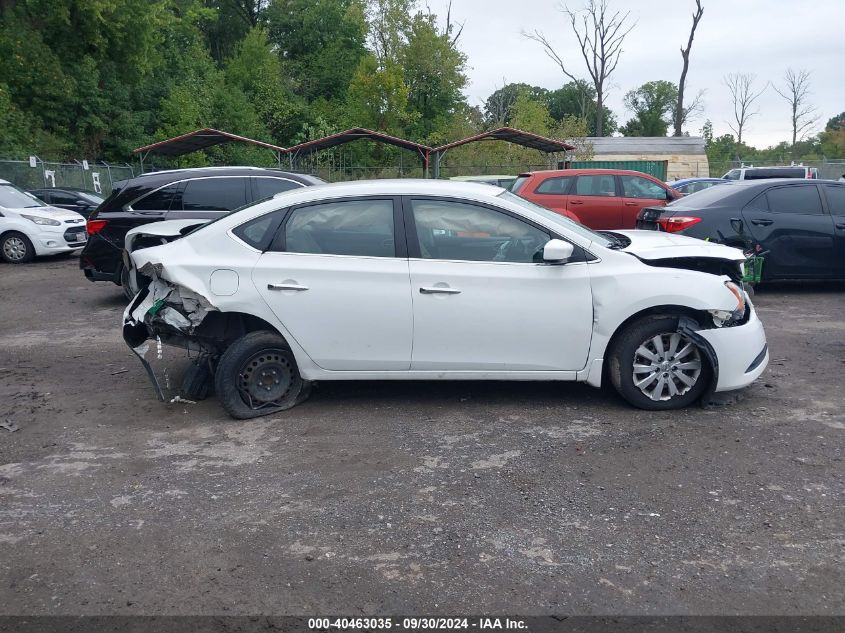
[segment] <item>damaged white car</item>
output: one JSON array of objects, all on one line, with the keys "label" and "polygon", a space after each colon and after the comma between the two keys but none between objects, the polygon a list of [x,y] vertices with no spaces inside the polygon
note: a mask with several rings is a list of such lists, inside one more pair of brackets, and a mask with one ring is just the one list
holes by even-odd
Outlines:
[{"label": "damaged white car", "polygon": [[597,387],[608,379],[623,398],[636,407],[654,410],[681,408],[713,393],[747,386],[766,369],[768,353],[763,327],[741,284],[743,255],[738,249],[648,230],[598,233],[490,185],[422,180],[341,183],[288,192],[205,225],[176,242],[135,251],[131,256],[137,269],[152,281],[125,310],[124,337],[157,383],[146,357],[150,339],[187,348],[196,360],[184,397],[202,397],[210,382],[227,412],[235,418],[250,418],[287,409],[306,397],[312,382],[323,380],[546,380],[581,381]]}]

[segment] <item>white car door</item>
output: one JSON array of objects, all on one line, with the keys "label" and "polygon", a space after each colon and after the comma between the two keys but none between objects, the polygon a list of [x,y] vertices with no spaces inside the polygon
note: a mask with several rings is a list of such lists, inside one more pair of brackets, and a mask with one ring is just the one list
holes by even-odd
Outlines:
[{"label": "white car door", "polygon": [[551,234],[521,219],[490,207],[447,199],[420,198],[405,200],[414,317],[412,370],[534,371],[578,370],[585,367],[592,333],[593,311],[588,266],[584,261],[562,264],[542,263],[542,249]]},{"label": "white car door", "polygon": [[253,271],[253,282],[266,302],[298,343],[318,366],[328,370],[409,370],[412,339],[412,307],[407,256],[403,238],[397,242],[395,228],[400,215],[391,198],[369,198],[317,203],[293,209],[288,215],[269,250],[262,255]]}]

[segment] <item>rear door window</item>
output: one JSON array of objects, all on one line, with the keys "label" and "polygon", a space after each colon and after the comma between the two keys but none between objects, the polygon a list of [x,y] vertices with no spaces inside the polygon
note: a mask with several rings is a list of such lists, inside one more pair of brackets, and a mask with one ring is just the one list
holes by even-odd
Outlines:
[{"label": "rear door window", "polygon": [[152,192],[131,204],[132,209],[138,211],[169,211],[173,197],[179,187],[179,182],[174,184],[164,187]]},{"label": "rear door window", "polygon": [[845,186],[831,185],[825,185],[824,189],[830,211],[831,214],[837,216],[845,216]]},{"label": "rear door window", "polygon": [[272,249],[295,253],[368,257],[396,257],[393,201],[389,199],[367,199],[329,202],[293,209],[282,230],[284,243],[275,242]]},{"label": "rear door window", "polygon": [[259,177],[252,178],[254,190],[254,200],[259,201],[269,198],[281,192],[297,189],[303,186],[302,184],[285,178]]},{"label": "rear door window", "polygon": [[820,215],[824,213],[817,188],[814,184],[805,186],[789,186],[770,189],[766,194],[770,211],[776,213],[789,213],[807,215]]},{"label": "rear door window", "polygon": [[575,195],[587,196],[610,197],[616,196],[615,176],[611,175],[585,175],[577,177],[574,192]]},{"label": "rear door window", "polygon": [[187,181],[182,196],[181,210],[188,212],[223,212],[230,211],[243,206],[247,203],[246,190],[247,179],[242,177],[214,177]]},{"label": "rear door window", "polygon": [[570,188],[574,177],[570,176],[564,176],[560,177],[550,177],[545,180],[536,188],[534,193],[548,195],[566,195]]}]

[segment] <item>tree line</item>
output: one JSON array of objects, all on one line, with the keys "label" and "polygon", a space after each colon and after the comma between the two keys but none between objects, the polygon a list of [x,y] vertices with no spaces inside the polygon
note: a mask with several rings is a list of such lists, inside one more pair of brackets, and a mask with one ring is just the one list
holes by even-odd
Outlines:
[{"label": "tree line", "polygon": [[[463,27],[451,14],[437,15],[416,0],[61,0],[0,0],[0,59],[5,61],[0,83],[0,158],[37,154],[46,160],[85,156],[124,162],[135,147],[202,127],[212,127],[287,146],[352,127],[365,127],[434,145],[505,124],[577,143],[582,159],[590,154],[582,138],[617,133],[633,136],[681,135],[691,119],[703,113],[703,93],[684,94],[694,36],[704,11],[700,0],[696,0],[688,40],[681,48],[682,66],[679,83],[656,79],[628,92],[624,102],[631,116],[624,124],[605,104],[607,84],[619,62],[625,37],[635,26],[630,14],[612,10],[607,0],[588,0],[581,10],[563,9],[567,23],[580,44],[581,60],[564,59],[540,30],[526,33],[559,66],[565,83],[555,91],[520,83],[506,83],[477,106],[466,101],[468,61],[460,46]],[[790,103],[794,131],[789,153],[845,156],[840,118],[818,136],[805,137],[815,123],[807,71],[791,71],[783,85],[774,86]],[[739,73],[726,77],[738,113],[732,134],[713,139],[711,125],[702,131],[714,156],[755,151],[742,143],[759,93],[752,76]],[[449,160],[502,165],[537,162],[539,155],[522,148],[487,144],[454,150]],[[267,163],[266,151],[234,145],[218,147],[174,162],[181,165],[214,162]],[[395,147],[352,148],[352,160],[384,165],[395,159]]]}]

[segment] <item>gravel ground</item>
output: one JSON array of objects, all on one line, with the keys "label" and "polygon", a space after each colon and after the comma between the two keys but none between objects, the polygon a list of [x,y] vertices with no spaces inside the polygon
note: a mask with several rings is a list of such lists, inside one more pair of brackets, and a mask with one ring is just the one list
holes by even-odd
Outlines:
[{"label": "gravel ground", "polygon": [[[756,302],[769,334],[772,363],[762,378],[725,406],[654,414],[631,409],[611,393],[581,385],[537,383],[322,383],[306,403],[282,415],[242,423],[229,420],[213,398],[195,405],[157,403],[140,365],[120,339],[121,293],[114,285],[87,283],[72,257],[20,266],[0,265],[0,418],[20,425],[17,432],[0,431],[0,614],[514,614],[845,614],[845,535],[843,439],[845,435],[845,284],[776,286],[757,293]],[[174,381],[185,363],[170,364]]]}]

